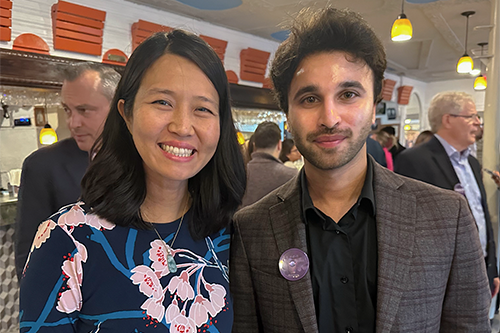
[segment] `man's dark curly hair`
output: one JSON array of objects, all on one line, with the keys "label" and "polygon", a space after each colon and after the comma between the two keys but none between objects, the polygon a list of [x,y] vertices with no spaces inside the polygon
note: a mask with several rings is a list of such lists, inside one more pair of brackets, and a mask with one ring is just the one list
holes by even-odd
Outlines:
[{"label": "man's dark curly hair", "polygon": [[380,102],[384,72],[386,68],[386,57],[384,48],[381,42],[367,22],[358,14],[349,10],[341,10],[328,7],[318,11],[307,9],[302,10],[292,24],[289,37],[279,46],[271,67],[271,78],[273,83],[275,95],[280,107],[284,112],[288,114],[288,94],[293,77],[301,61],[308,56],[323,52],[343,51],[353,57],[352,61],[362,60],[369,66],[373,73],[374,83],[374,103]]}]

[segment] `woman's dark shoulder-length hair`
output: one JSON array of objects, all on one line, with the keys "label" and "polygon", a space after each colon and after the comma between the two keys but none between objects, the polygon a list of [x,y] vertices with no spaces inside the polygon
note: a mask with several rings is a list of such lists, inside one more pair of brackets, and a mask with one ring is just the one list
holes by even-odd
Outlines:
[{"label": "woman's dark shoulder-length hair", "polygon": [[82,200],[100,217],[121,226],[133,226],[139,228],[148,228],[141,217],[140,208],[146,196],[145,172],[142,159],[137,150],[124,120],[119,113],[117,106],[118,100],[123,99],[126,117],[132,117],[134,101],[142,80],[148,69],[164,54],[173,54],[189,60],[198,66],[211,81],[218,93],[219,99],[220,135],[218,144],[215,154],[204,168],[187,182],[192,199],[192,218],[189,222],[189,229],[193,239],[201,239],[227,226],[239,205],[245,190],[246,180],[243,161],[237,139],[231,112],[228,81],[223,65],[213,49],[196,35],[180,30],[174,30],[168,33],[158,33],[152,36],[139,45],[130,58],[117,88],[103,132],[94,145],[91,154],[97,152],[82,181]]}]

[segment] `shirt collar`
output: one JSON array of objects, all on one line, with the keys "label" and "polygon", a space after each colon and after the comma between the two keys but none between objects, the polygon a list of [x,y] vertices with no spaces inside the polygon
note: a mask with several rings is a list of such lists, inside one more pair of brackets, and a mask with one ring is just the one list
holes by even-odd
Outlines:
[{"label": "shirt collar", "polygon": [[450,159],[454,160],[458,162],[466,161],[467,160],[470,153],[470,148],[466,148],[466,149],[460,152],[451,145],[443,138],[438,135],[439,134],[434,134],[436,138],[440,141]]},{"label": "shirt collar", "polygon": [[[367,168],[366,175],[363,187],[359,197],[357,201],[357,205],[361,204],[362,202],[366,202],[367,206],[371,210],[370,213],[372,216],[376,216],[376,210],[374,188],[373,184],[374,176],[374,169],[373,162],[369,156],[367,159]],[[323,220],[322,214],[315,208],[309,193],[307,183],[307,179],[305,173],[305,168],[303,167],[300,171],[299,176],[300,180],[301,192],[301,198],[302,218],[303,222],[307,224],[306,211],[311,210],[317,214]]]}]

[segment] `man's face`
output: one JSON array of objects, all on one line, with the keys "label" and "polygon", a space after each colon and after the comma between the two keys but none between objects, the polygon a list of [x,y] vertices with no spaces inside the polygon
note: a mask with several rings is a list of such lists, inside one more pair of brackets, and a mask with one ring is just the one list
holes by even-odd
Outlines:
[{"label": "man's face", "polygon": [[61,92],[62,105],[65,111],[67,124],[72,136],[76,141],[80,149],[84,151],[89,151],[97,138],[101,134],[105,120],[109,112],[110,102],[101,92],[101,80],[98,73],[94,71],[86,71],[74,81],[64,81]]},{"label": "man's face", "polygon": [[478,132],[479,128],[481,124],[479,118],[477,117],[477,113],[475,105],[472,101],[467,101],[464,105],[462,111],[455,116],[451,115],[449,119],[449,123],[451,127],[451,131],[450,132],[458,146],[458,150],[462,150],[465,149],[476,141],[476,136]]},{"label": "man's face", "polygon": [[375,119],[375,108],[373,92],[374,81],[371,69],[362,60],[356,60],[345,52],[333,51],[335,52],[323,52],[306,57],[299,65],[290,86],[288,97],[289,104],[288,121],[297,147],[306,160],[315,167],[322,170],[329,170],[339,168],[350,163],[355,157],[366,153],[363,148],[372,124]]}]

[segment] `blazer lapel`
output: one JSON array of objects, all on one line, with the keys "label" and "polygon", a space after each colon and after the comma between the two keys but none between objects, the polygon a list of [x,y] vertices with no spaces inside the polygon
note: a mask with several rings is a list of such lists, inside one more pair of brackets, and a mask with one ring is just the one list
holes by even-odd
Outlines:
[{"label": "blazer lapel", "polygon": [[447,188],[453,190],[455,185],[460,182],[458,178],[448,155],[446,151],[440,142],[435,136],[429,142],[429,146],[432,153],[432,158],[436,164],[436,167],[440,170],[444,177],[448,182],[449,186]]},{"label": "blazer lapel", "polygon": [[414,196],[401,194],[398,189],[404,182],[400,179],[394,177],[393,173],[381,167],[374,163],[374,186],[376,205],[376,211],[378,258],[377,307],[376,332],[390,332],[400,305],[401,298],[409,283],[409,270],[413,251],[416,211],[416,201]]},{"label": "blazer lapel", "polygon": [[[271,224],[279,253],[282,253],[291,248],[297,248],[307,253],[308,251],[305,225],[301,218],[300,183],[300,179],[297,175],[293,181],[282,187],[282,190],[277,195],[281,202],[271,207],[269,211]],[[317,321],[315,310],[310,272],[308,272],[303,278],[297,281],[287,281],[291,297],[295,305],[299,317],[305,332],[318,332]]]}]

